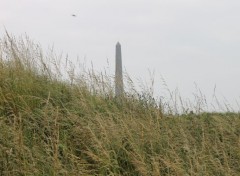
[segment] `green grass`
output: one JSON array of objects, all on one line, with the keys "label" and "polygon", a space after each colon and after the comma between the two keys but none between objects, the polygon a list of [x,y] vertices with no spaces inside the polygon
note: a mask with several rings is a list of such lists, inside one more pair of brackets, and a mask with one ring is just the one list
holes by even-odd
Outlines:
[{"label": "green grass", "polygon": [[[0,175],[7,176],[20,176],[67,175],[141,175],[163,176],[167,175],[192,176],[196,175],[207,176],[217,175],[221,176],[230,175],[240,175],[240,115],[236,113],[208,113],[173,115],[165,113],[163,106],[159,105],[150,98],[133,93],[121,98],[114,98],[113,91],[109,78],[105,75],[88,72],[79,75],[69,74],[69,81],[60,78],[60,70],[54,58],[44,56],[38,46],[26,39],[17,40],[7,34],[0,42]],[[74,70],[66,67],[67,71]]]}]

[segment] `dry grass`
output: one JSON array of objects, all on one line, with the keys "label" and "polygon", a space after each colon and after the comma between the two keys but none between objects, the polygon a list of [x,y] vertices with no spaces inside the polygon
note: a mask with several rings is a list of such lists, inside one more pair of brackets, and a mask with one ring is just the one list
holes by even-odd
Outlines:
[{"label": "dry grass", "polygon": [[107,75],[95,74],[91,71],[80,74],[74,74],[74,68],[70,67],[65,68],[69,74],[68,82],[60,77],[60,70],[55,58],[45,58],[38,46],[28,40],[16,40],[7,34],[0,43],[0,175],[8,176],[17,175],[140,175],[151,175],[155,176],[168,175],[190,176],[199,175],[209,176],[216,175],[240,175],[240,118],[238,113],[208,113],[176,115],[166,114],[162,106],[153,101],[150,97],[131,93],[127,97],[119,99],[114,97],[110,80]]}]

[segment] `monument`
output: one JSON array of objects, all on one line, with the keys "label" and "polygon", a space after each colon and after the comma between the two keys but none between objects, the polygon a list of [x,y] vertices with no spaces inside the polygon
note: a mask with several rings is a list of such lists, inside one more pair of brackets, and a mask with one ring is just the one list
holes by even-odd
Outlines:
[{"label": "monument", "polygon": [[123,96],[124,89],[123,87],[123,83],[122,66],[122,61],[121,46],[119,42],[116,45],[116,60],[115,77],[115,95],[116,97],[120,97]]}]

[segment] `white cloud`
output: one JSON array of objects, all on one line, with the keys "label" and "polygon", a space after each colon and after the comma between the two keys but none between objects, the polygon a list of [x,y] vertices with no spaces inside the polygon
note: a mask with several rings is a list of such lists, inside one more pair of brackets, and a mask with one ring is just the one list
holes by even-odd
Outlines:
[{"label": "white cloud", "polygon": [[[78,55],[82,58],[85,56],[95,64],[98,68],[102,67],[108,58],[114,67],[114,45],[119,39],[122,44],[124,65],[131,74],[141,77],[145,74],[149,74],[147,69],[155,69],[157,73],[162,74],[170,79],[172,88],[178,84],[182,90],[189,92],[190,97],[192,89],[189,87],[194,87],[193,80],[200,83],[204,90],[212,86],[215,82],[219,83],[226,96],[232,98],[239,95],[240,84],[230,78],[240,74],[237,68],[240,63],[239,59],[240,55],[239,49],[240,45],[240,26],[238,18],[240,15],[240,1],[236,0],[97,0],[20,0],[1,0],[0,5],[0,25],[5,25],[9,32],[19,35],[26,32],[30,37],[41,43],[45,47],[54,43],[57,49],[67,52],[74,57]],[[228,88],[224,83],[234,85],[234,88]],[[71,14],[76,14],[77,18],[73,18]],[[4,32],[2,26],[0,31]]]}]

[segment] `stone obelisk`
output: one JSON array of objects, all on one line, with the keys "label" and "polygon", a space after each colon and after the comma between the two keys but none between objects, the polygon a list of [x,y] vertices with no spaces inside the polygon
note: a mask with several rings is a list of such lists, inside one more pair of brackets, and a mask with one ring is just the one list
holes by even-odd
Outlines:
[{"label": "stone obelisk", "polygon": [[124,89],[123,88],[123,82],[122,65],[122,61],[121,46],[119,42],[116,45],[116,60],[115,81],[115,93],[116,97],[120,97],[123,96]]}]

